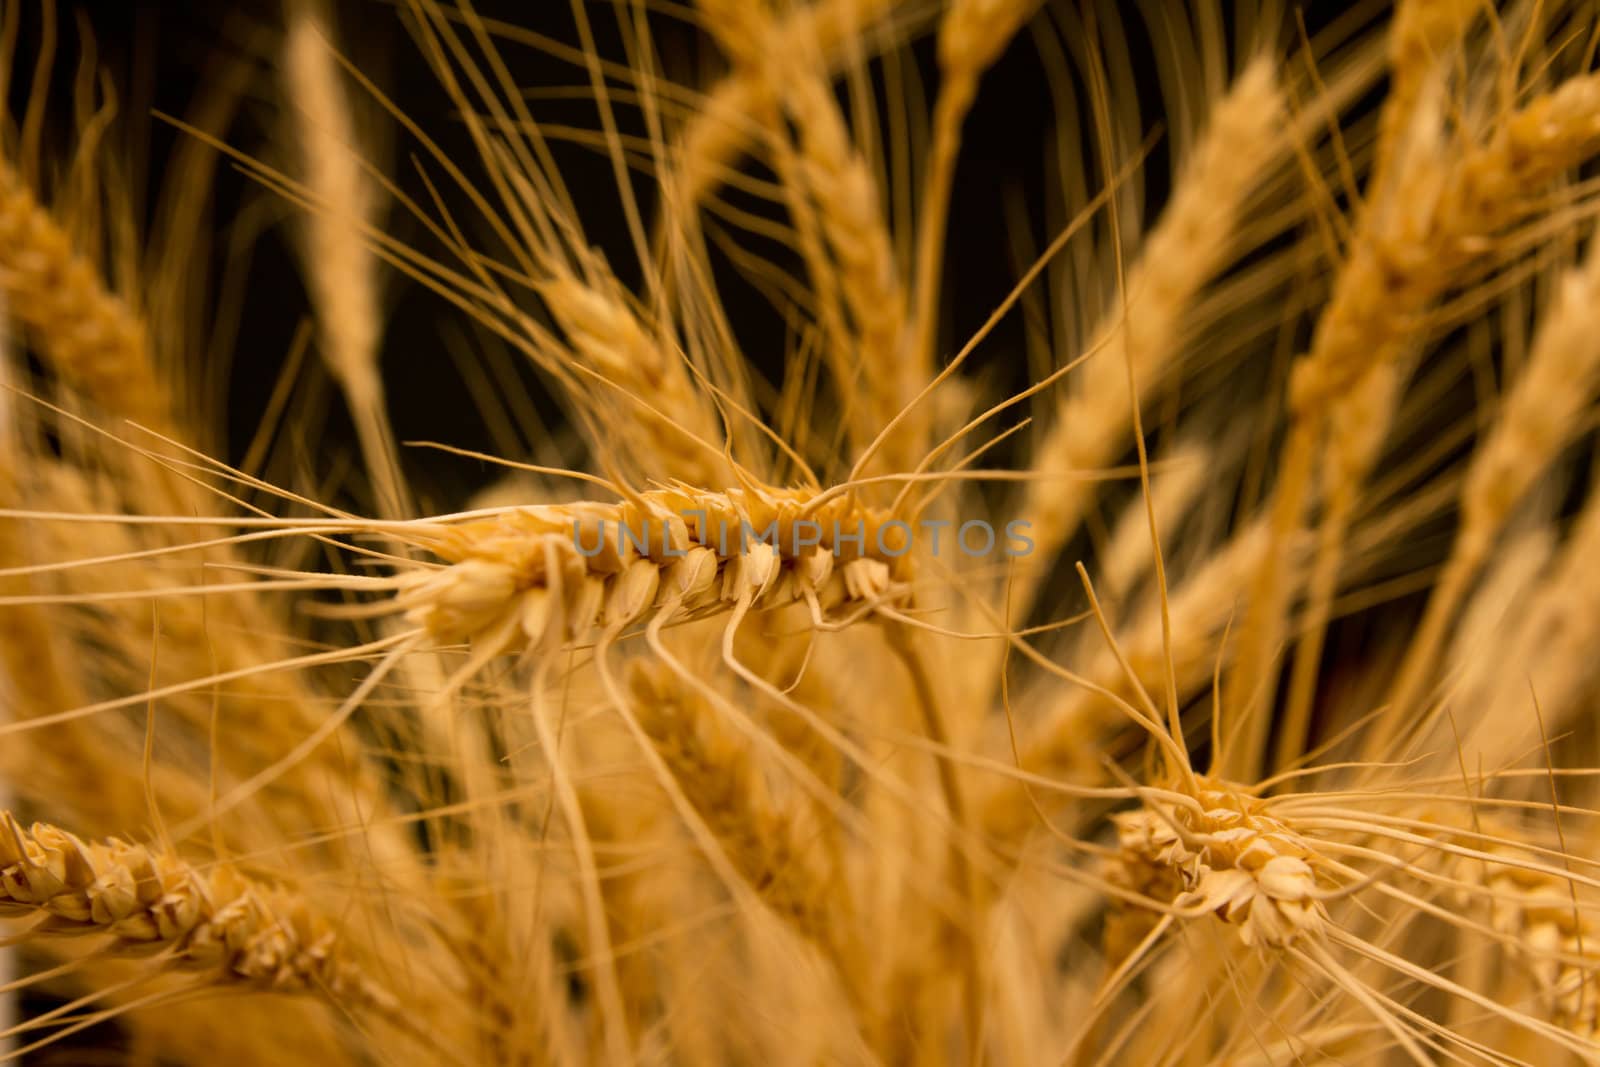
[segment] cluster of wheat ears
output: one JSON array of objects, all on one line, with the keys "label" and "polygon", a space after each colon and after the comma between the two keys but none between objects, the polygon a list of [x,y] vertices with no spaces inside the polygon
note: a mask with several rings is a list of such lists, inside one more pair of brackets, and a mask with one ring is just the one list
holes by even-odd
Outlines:
[{"label": "cluster of wheat ears", "polygon": [[[1316,26],[1270,4],[990,0],[572,0],[567,39],[431,0],[329,8],[292,0],[247,62],[225,65],[185,118],[149,208],[108,133],[127,117],[87,45],[66,94],[52,74],[60,15],[47,0],[0,0],[0,80],[19,104],[0,130],[0,873],[0,1060],[166,1064],[1203,1064],[1600,1062],[1600,496],[1591,459],[1600,382],[1600,249],[1591,163],[1600,153],[1600,21],[1578,0],[1414,0],[1359,5]],[[299,254],[306,317],[250,447],[231,455],[214,394],[226,325],[255,294],[225,269],[260,222],[220,230],[205,194],[224,165],[244,170]],[[395,293],[434,301],[497,452],[433,444],[429,462],[510,469],[470,501],[422,485],[392,424],[383,358]],[[1015,62],[1043,72],[1053,126],[1028,191],[1005,197],[1012,263],[959,263],[963,146],[988,73]],[[436,77],[453,148],[340,51],[336,24],[391,17]],[[974,268],[1015,281],[975,331],[953,323]],[[349,413],[349,456],[318,448],[313,378]],[[242,98],[281,117],[269,145],[226,135]],[[617,248],[585,235],[598,172]]]}]

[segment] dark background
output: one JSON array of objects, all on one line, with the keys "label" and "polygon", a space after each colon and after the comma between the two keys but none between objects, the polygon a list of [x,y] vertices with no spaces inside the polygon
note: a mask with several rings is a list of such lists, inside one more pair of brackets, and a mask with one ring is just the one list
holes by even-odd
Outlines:
[{"label": "dark background", "polygon": [[[238,63],[249,71],[248,90],[224,136],[236,148],[274,162],[285,151],[287,120],[276,72],[283,8],[276,0],[61,3],[55,5],[59,35],[46,140],[46,159],[65,159],[74,142],[70,88],[86,40],[118,89],[121,115],[110,148],[133,165],[132,183],[149,225],[167,160],[181,134],[151,112],[183,116]],[[1007,198],[1023,197],[1034,248],[1044,245],[1045,157],[1053,151],[1051,98],[1035,45],[1024,32],[988,76],[966,127],[950,222],[943,330],[945,354],[980,325],[1020,273],[1006,219]],[[292,247],[294,210],[226,162],[215,181],[214,233],[213,284],[247,293],[236,327],[220,329],[196,364],[205,366],[230,459],[242,457],[308,307]],[[464,314],[392,272],[388,279],[384,370],[397,437],[433,439],[497,453],[508,449],[488,431],[454,361],[484,342],[469,335]],[[401,16],[402,5],[375,0],[336,0],[331,4],[341,48],[461,163],[477,159]],[[637,276],[608,161],[588,148],[557,146],[557,158],[575,196],[586,232],[625,283]],[[725,261],[717,277],[744,350],[756,367],[776,379],[786,340],[781,319]],[[681,81],[704,85],[723,64],[714,47],[682,20],[652,16],[655,42],[665,72]],[[407,474],[434,507],[453,505],[494,474],[486,466],[408,449]],[[347,453],[352,437],[341,405],[315,360],[293,400],[323,429],[317,452]],[[578,40],[565,0],[477,3],[477,10],[566,42]],[[1162,111],[1145,23],[1135,12],[1102,2],[1099,18],[1121,18],[1129,33],[1141,110],[1153,130]],[[583,69],[525,47],[507,44],[502,53],[520,85],[579,85],[588,79]],[[9,89],[14,117],[25,107],[46,9],[41,0],[0,0],[23,5],[20,46]],[[409,158],[419,150],[369,105],[388,148],[375,158],[410,194],[427,195]],[[1164,140],[1157,138],[1144,170],[1145,217],[1154,218],[1166,193],[1169,161]],[[991,391],[1027,384],[1021,359],[998,361],[981,353],[972,365]],[[621,59],[612,4],[590,2],[589,11],[602,54]],[[538,104],[540,118],[594,129],[594,107],[572,102]],[[993,352],[1020,353],[1026,317],[1013,314],[986,348]],[[560,405],[521,369],[546,424],[561,424]],[[937,79],[931,38],[911,50],[930,95]],[[427,245],[421,226],[391,210],[388,223],[397,235]],[[1344,5],[1324,3],[1304,12],[1312,32]],[[1050,3],[1047,17],[1077,20],[1078,4]],[[249,252],[224,280],[224,253],[231,247]],[[649,211],[651,189],[641,178],[634,184]],[[789,254],[775,247],[763,250],[780,260]]]}]

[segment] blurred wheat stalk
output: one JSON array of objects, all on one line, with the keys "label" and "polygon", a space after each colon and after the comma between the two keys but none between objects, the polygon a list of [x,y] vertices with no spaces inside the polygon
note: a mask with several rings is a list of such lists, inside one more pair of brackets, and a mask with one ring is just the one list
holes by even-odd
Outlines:
[{"label": "blurred wheat stalk", "polygon": [[[237,147],[225,135],[252,72],[240,64],[187,115],[150,228],[104,138],[117,106],[86,63],[70,110],[47,101],[56,12],[0,3],[0,81],[33,87],[0,139],[0,299],[6,325],[0,416],[0,777],[15,795],[0,823],[0,922],[20,967],[0,991],[27,999],[0,1056],[174,1062],[1270,1064],[1600,1062],[1600,875],[1595,858],[1600,499],[1589,484],[1600,361],[1600,272],[1590,160],[1600,149],[1599,26],[1581,3],[1413,0],[1336,19],[1316,34],[1271,5],[843,0],[572,4],[572,40],[557,40],[431,0],[407,0],[400,15],[477,158],[448,153],[336,48],[330,10],[294,0],[273,43],[283,143]],[[207,191],[221,159],[242,165],[292,218],[308,316],[252,447],[228,465],[203,358],[236,296],[208,284]],[[961,145],[990,68],[1029,61],[1045,72],[1056,124],[1037,218],[1019,196],[1010,212],[1017,285],[976,334],[950,328]],[[475,500],[437,500],[408,477],[385,397],[385,294],[401,286],[436,298],[475,333],[466,375],[497,443],[507,481]],[[631,262],[614,271],[557,164],[576,145],[610,168]],[[362,476],[349,480],[313,448],[320,416],[302,387],[312,350],[348,405]],[[736,271],[791,341],[785,359],[747,358],[718,284]],[[718,53],[703,82],[656,49],[663,21],[689,22]],[[1027,554],[954,552],[965,523],[1027,522]],[[520,86],[528,58],[576,70],[576,86]],[[68,159],[46,158],[40,133],[61,111],[77,135]],[[427,190],[414,197],[386,167],[388,129]],[[584,126],[543,118],[564,98],[592,109]],[[1149,51],[1156,84],[1134,85],[1137,52]],[[546,425],[524,380],[564,413]],[[993,328],[1023,315],[1018,351]]]}]

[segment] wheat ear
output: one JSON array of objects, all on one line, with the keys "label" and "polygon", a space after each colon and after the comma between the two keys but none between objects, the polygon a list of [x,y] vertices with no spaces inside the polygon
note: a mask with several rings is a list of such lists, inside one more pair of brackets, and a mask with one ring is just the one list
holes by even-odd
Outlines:
[{"label": "wheat ear", "polygon": [[94,267],[74,250],[66,232],[36,198],[10,164],[0,160],[0,285],[15,319],[31,330],[61,376],[102,408],[160,431],[170,426],[171,402],[155,370],[143,324],[125,301],[106,289]]},{"label": "wheat ear", "polygon": [[[1509,861],[1502,863],[1463,858],[1458,867],[1463,878],[1481,885],[1489,898],[1490,924],[1533,977],[1550,1021],[1585,1039],[1595,1040],[1600,1034],[1600,927],[1590,908],[1580,907],[1571,882],[1545,863],[1531,864],[1525,851],[1509,844],[1488,846],[1484,851]],[[1483,822],[1476,830],[1513,842],[1519,838],[1515,830]]]},{"label": "wheat ear", "polygon": [[820,623],[821,612],[846,604],[859,608],[909,599],[911,567],[907,534],[888,513],[860,506],[846,495],[753,486],[716,494],[684,486],[647,492],[624,504],[584,503],[521,508],[463,522],[395,524],[392,532],[448,561],[448,567],[415,571],[392,580],[398,595],[373,607],[372,615],[403,611],[437,641],[482,643],[491,653],[515,647],[539,649],[586,638],[602,625],[622,627],[642,620],[653,607],[680,619],[720,615],[739,607],[762,609],[802,601]]},{"label": "wheat ear", "polygon": [[617,415],[606,424],[630,442],[624,453],[644,466],[653,477],[682,479],[696,485],[729,485],[737,480],[725,458],[706,447],[723,441],[724,433],[716,411],[690,373],[683,357],[672,349],[667,331],[650,329],[622,297],[618,284],[603,265],[594,263],[586,279],[562,268],[536,287],[574,355],[585,365],[600,374],[620,396],[600,392],[601,401],[614,409]]},{"label": "wheat ear", "polygon": [[862,963],[851,920],[854,913],[842,875],[824,849],[818,847],[817,830],[799,804],[775,798],[751,757],[749,745],[721,722],[718,714],[661,665],[636,663],[629,679],[640,725],[651,738],[690,801],[724,849],[728,859],[764,903],[799,935],[818,946],[837,970],[847,990],[859,979]]},{"label": "wheat ear", "polygon": [[[1166,375],[1177,355],[1185,315],[1202,288],[1227,261],[1230,239],[1243,207],[1283,143],[1284,96],[1269,61],[1263,58],[1248,65],[1216,107],[1174,186],[1174,194],[1128,275],[1128,317],[1116,308],[1096,332],[1089,350],[1096,354],[1074,376],[1072,393],[1059,405],[1054,426],[1037,447],[1031,467],[1043,477],[1029,484],[1020,512],[1030,520],[1037,560],[1050,561],[1078,524],[1094,489],[1085,482],[1062,480],[1066,472],[1107,466],[1126,445],[1131,426],[1126,367],[1131,358],[1141,398]],[[1043,573],[1039,567],[1021,570],[1016,593],[1019,610],[1031,605]]]},{"label": "wheat ear", "polygon": [[378,363],[382,316],[380,306],[378,261],[362,233],[376,221],[376,196],[357,156],[359,143],[323,19],[315,5],[299,0],[291,5],[292,16],[284,51],[286,97],[296,110],[300,169],[306,190],[315,206],[303,225],[304,269],[321,336],[320,351],[348,400],[367,470],[375,482],[380,513],[386,518],[402,518],[408,510],[398,468],[398,450],[386,416],[384,389]]},{"label": "wheat ear", "polygon": [[[1309,351],[1297,361],[1290,376],[1290,425],[1271,505],[1275,545],[1265,553],[1254,579],[1239,657],[1229,679],[1228,703],[1248,707],[1264,687],[1280,638],[1288,604],[1283,543],[1301,523],[1317,453],[1332,411],[1381,365],[1401,357],[1433,300],[1494,247],[1490,239],[1528,211],[1526,193],[1591,155],[1600,143],[1600,75],[1577,76],[1505,117],[1485,144],[1452,153],[1437,146],[1438,108],[1418,112],[1392,185],[1386,184],[1384,199],[1364,217],[1362,230],[1337,278],[1332,296],[1317,323]],[[1250,777],[1265,743],[1266,707],[1257,706],[1242,743],[1228,753],[1230,777]]]},{"label": "wheat ear", "polygon": [[[797,133],[798,155],[786,150],[787,136],[772,108],[760,110],[779,145],[778,171],[808,203],[796,206],[796,226],[823,308],[823,322],[832,338],[828,356],[856,447],[865,448],[910,399],[901,380],[898,361],[905,301],[872,167],[854,143],[831,84],[825,56],[800,50],[806,41],[783,44],[782,28],[760,4],[702,0],[698,3],[721,46],[751,78],[761,78],[767,95],[779,104]],[[887,470],[909,470],[916,462],[903,432],[885,444],[879,463]],[[840,299],[849,321],[832,310]]]},{"label": "wheat ear", "polygon": [[1600,243],[1593,242],[1584,265],[1559,279],[1554,303],[1538,327],[1530,356],[1467,469],[1462,489],[1460,528],[1388,701],[1400,717],[1415,711],[1449,622],[1483,565],[1512,509],[1560,452],[1582,429],[1581,423],[1600,385]]},{"label": "wheat ear", "polygon": [[125,948],[158,948],[174,968],[208,973],[219,984],[277,992],[316,992],[352,1009],[388,1012],[396,1006],[393,997],[362,974],[339,935],[294,893],[261,885],[224,866],[204,872],[170,855],[115,839],[88,843],[55,826],[39,823],[25,829],[10,812],[0,812],[0,908],[42,920],[27,936],[102,934]]},{"label": "wheat ear", "polygon": [[[754,140],[762,127],[748,119],[768,94],[766,75],[741,65],[710,90],[676,140],[675,177],[687,205],[697,204],[713,192],[737,156]],[[777,21],[772,31],[773,47],[805,56],[821,56],[828,71],[835,70],[847,60],[860,55],[864,44],[874,43],[875,28],[884,22],[902,0],[821,0],[792,9]],[[734,36],[745,31],[741,6],[718,4],[713,9],[719,12],[731,6],[740,20]]]}]

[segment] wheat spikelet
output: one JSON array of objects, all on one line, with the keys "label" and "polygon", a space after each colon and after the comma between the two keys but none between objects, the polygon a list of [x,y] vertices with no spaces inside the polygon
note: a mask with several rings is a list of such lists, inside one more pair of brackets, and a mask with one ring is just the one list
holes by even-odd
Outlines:
[{"label": "wheat spikelet", "polygon": [[1154,808],[1115,817],[1120,852],[1115,882],[1143,892],[1179,890],[1163,902],[1198,915],[1210,914],[1237,928],[1244,944],[1281,947],[1301,938],[1321,939],[1328,919],[1327,909],[1318,897],[1315,849],[1283,821],[1266,813],[1260,804],[1233,791],[1218,789],[1202,791],[1197,807],[1186,804],[1155,804]]}]

